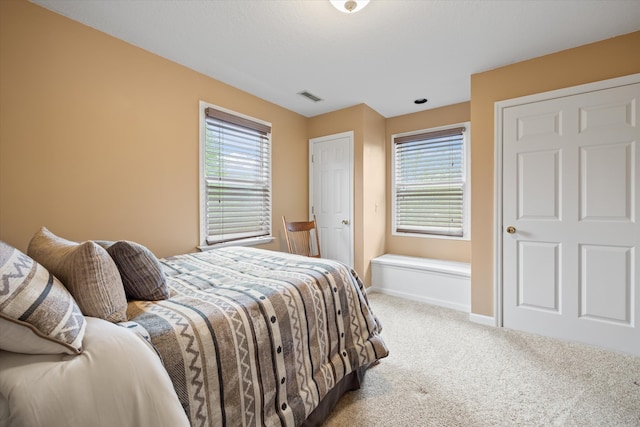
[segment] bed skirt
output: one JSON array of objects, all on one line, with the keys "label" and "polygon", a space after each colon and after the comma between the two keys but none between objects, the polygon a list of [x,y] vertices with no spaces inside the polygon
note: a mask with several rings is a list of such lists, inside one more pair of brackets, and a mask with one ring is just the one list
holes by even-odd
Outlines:
[{"label": "bed skirt", "polygon": [[302,427],[319,427],[329,416],[341,397],[347,392],[360,389],[367,369],[372,365],[372,364],[359,368],[346,376],[339,381],[336,385],[324,398],[313,412],[309,416],[302,425]]}]

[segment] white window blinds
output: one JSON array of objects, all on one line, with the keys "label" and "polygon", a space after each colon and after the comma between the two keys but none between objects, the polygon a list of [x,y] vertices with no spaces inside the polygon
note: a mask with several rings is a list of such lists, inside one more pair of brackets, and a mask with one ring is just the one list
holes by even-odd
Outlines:
[{"label": "white window blinds", "polygon": [[454,128],[398,137],[394,138],[395,160],[395,231],[401,233],[433,234],[459,237],[463,237],[465,176],[464,171],[464,127]]},{"label": "white window blinds", "polygon": [[204,167],[206,191],[206,243],[212,244],[271,235],[271,179],[270,126],[212,108],[205,108],[205,153]]}]

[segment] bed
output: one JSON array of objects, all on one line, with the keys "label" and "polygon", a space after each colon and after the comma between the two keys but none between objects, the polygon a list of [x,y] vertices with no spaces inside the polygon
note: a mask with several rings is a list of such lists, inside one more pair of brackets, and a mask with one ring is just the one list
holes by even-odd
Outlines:
[{"label": "bed", "polygon": [[[161,267],[162,275],[154,277],[164,283],[159,299],[131,299],[128,290],[124,318],[121,310],[107,310],[109,320],[84,315],[89,306],[80,305],[84,320],[82,348],[78,348],[78,337],[70,336],[64,344],[59,337],[48,340],[64,349],[65,353],[37,354],[18,353],[16,348],[6,348],[8,325],[25,327],[19,331],[22,346],[25,334],[33,333],[41,339],[47,332],[34,332],[35,326],[9,320],[9,314],[0,312],[0,365],[0,425],[99,425],[286,426],[319,425],[344,392],[359,387],[367,368],[387,356],[388,350],[380,335],[381,325],[371,309],[362,283],[355,272],[338,262],[246,247],[229,247],[188,254],[153,261]],[[60,269],[40,254],[29,251],[47,269]],[[69,307],[66,326],[57,329],[78,330],[76,323],[69,327],[75,310]],[[73,279],[61,272],[65,288],[74,289]],[[82,301],[82,295],[70,291],[75,301]],[[123,280],[125,268],[117,263]],[[96,253],[100,245],[92,243],[91,248]],[[4,309],[0,294],[0,310]]]}]

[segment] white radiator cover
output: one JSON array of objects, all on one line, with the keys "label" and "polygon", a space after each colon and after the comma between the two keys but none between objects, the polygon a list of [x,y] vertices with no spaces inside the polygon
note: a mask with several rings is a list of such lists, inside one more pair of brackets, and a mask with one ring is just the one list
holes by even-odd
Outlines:
[{"label": "white radiator cover", "polygon": [[397,255],[393,254],[386,254],[371,260],[372,278],[370,291],[378,292],[446,307],[470,313],[470,264],[458,262]]}]

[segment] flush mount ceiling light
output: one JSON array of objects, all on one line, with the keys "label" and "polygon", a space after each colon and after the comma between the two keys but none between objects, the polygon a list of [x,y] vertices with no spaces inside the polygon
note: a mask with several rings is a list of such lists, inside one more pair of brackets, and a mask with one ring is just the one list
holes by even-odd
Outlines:
[{"label": "flush mount ceiling light", "polygon": [[338,10],[344,13],[353,13],[358,11],[364,8],[369,2],[369,0],[329,0],[332,5]]}]

